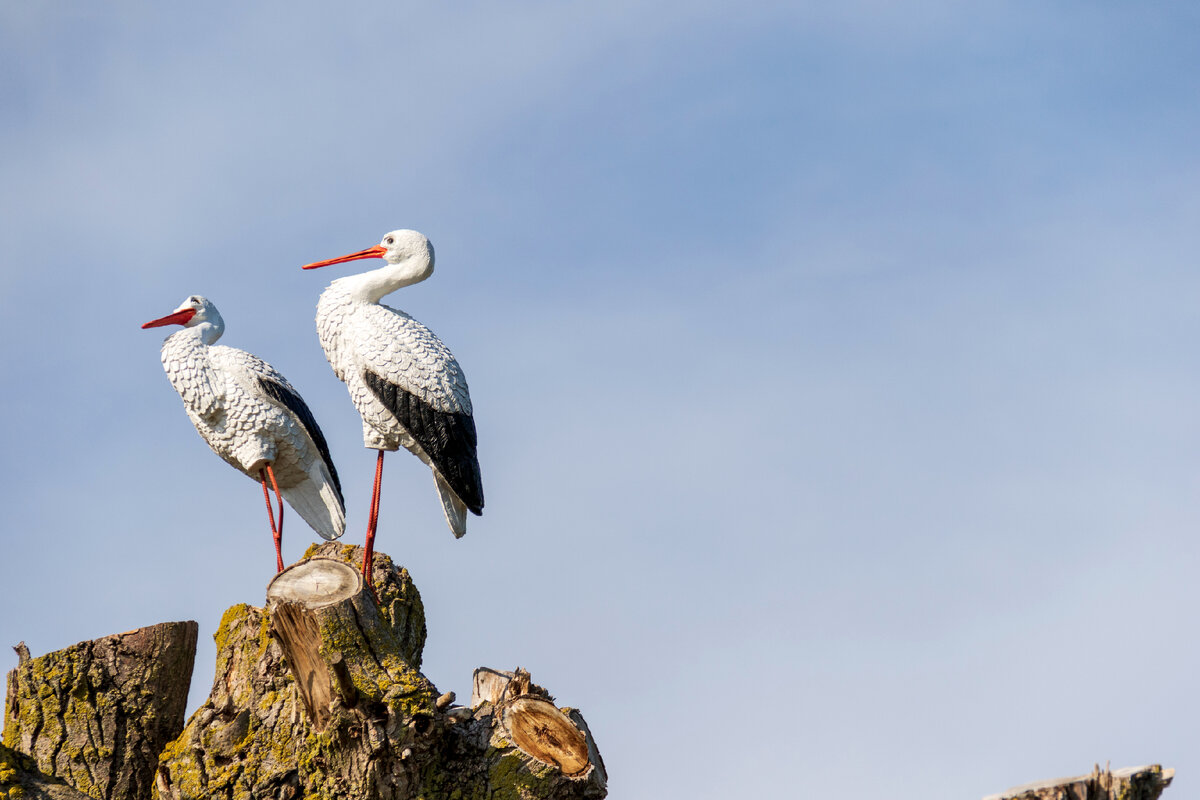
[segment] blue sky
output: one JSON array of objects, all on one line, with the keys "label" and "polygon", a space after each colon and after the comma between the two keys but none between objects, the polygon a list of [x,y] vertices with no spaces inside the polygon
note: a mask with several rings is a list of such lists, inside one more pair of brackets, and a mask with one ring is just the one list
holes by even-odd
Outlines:
[{"label": "blue sky", "polygon": [[[347,394],[323,360],[312,319],[319,291],[354,264],[306,274],[300,264],[370,246],[393,227],[421,229],[438,249],[434,278],[389,298],[440,333],[465,368],[475,404],[488,509],[459,542],[446,531],[427,469],[403,453],[387,461],[378,547],[412,570],[430,615],[424,670],[440,688],[468,696],[472,668],[521,666],[587,717],[609,768],[613,797],[841,796],[980,797],[1026,781],[1085,772],[1096,762],[1174,765],[1184,795],[1200,770],[1194,610],[1200,606],[1200,430],[1195,412],[1200,240],[1200,12],[1185,4],[872,2],[838,4],[463,4],[452,10],[370,2],[335,10],[316,4],[9,4],[0,10],[0,244],[6,254],[0,305],[4,597],[0,644],[26,640],[36,655],[85,639],[170,619],[198,619],[202,634],[191,707],[208,693],[214,655],[210,638],[225,607],[262,600],[274,560],[258,487],[207,452],[160,369],[161,332],[138,328],[196,292],[212,298],[228,323],[224,342],[266,357],[303,393],[325,431],[347,490],[349,543],[362,543],[373,462]],[[291,515],[283,546],[289,563],[315,538]]]}]

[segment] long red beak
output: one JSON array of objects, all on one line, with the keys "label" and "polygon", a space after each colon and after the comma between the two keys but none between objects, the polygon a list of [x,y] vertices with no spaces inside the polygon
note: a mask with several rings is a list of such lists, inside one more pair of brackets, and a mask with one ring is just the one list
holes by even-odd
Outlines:
[{"label": "long red beak", "polygon": [[330,265],[368,258],[383,257],[388,250],[380,244],[354,253],[336,258],[311,263],[303,266],[302,269],[314,269]]},{"label": "long red beak", "polygon": [[183,310],[175,311],[168,315],[145,323],[141,326],[143,329],[166,326],[175,324],[184,325],[192,319],[196,313],[195,309],[188,308]]}]

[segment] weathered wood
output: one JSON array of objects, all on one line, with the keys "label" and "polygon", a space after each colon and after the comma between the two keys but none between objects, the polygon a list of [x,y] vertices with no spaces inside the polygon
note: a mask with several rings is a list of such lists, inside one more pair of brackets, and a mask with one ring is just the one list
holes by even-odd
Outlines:
[{"label": "weathered wood", "polygon": [[440,760],[423,787],[430,797],[445,797],[456,790],[465,798],[542,798],[549,799],[604,798],[607,791],[607,774],[595,742],[581,714],[576,709],[556,707],[549,692],[533,683],[528,671],[521,669],[509,672],[482,667],[474,672],[472,708],[447,707],[443,723],[449,726],[443,738]]},{"label": "weathered wood", "polygon": [[0,744],[0,798],[7,798],[11,800],[94,800],[88,796],[72,788],[60,779],[45,774],[37,769],[36,764],[32,758]]},{"label": "weathered wood", "polygon": [[471,708],[476,708],[485,702],[497,705],[505,700],[504,693],[515,676],[514,673],[495,670],[490,668],[480,667],[475,670],[473,676],[473,690],[470,704]]},{"label": "weathered wood", "polygon": [[337,693],[349,707],[357,703],[357,694],[345,657],[340,651],[331,653],[327,659],[321,652],[322,636],[333,636],[348,626],[356,626],[354,618],[361,613],[370,613],[366,607],[372,604],[370,598],[360,597],[366,587],[360,574],[346,563],[329,558],[319,558],[298,563],[278,574],[268,586],[267,597],[274,635],[278,638],[305,708],[316,732],[323,731],[330,718],[332,699]]},{"label": "weathered wood", "polygon": [[527,694],[536,694],[550,701],[554,699],[545,689],[532,683],[530,673],[519,666],[512,672],[483,667],[474,670],[471,707],[475,708],[485,702],[498,706],[511,698]]},{"label": "weathered wood", "polygon": [[533,683],[529,672],[519,667],[511,672],[482,667],[475,670],[473,677],[472,708],[484,711],[491,709],[497,721],[497,737],[493,745],[507,757],[516,757],[527,771],[537,771],[545,767],[553,767],[577,784],[581,792],[596,791],[603,792],[606,787],[607,775],[594,740],[581,714],[575,709],[560,709],[554,705],[554,699],[546,689]]},{"label": "weathered wood", "polygon": [[[360,690],[354,684],[354,675],[372,673],[381,666],[374,656],[374,646],[366,640],[382,634],[386,625],[358,570],[343,561],[326,558],[313,558],[291,566],[276,576],[266,588],[266,606],[271,617],[272,631],[278,639],[314,730],[321,733],[329,722],[332,711],[332,700],[337,695],[349,709],[359,704]],[[377,626],[379,631],[365,630]],[[361,662],[370,657],[371,663]]]},{"label": "weathered wood", "polygon": [[418,670],[425,635],[424,614],[419,594],[406,571],[395,569],[385,555],[377,554],[376,599],[350,565],[361,559],[361,549],[331,543],[310,549],[305,560],[277,576],[269,586],[267,610],[243,605],[227,610],[217,634],[217,671],[211,695],[189,721],[182,736],[169,746],[161,758],[156,788],[159,798],[391,797],[414,786],[420,775],[399,757],[406,748],[414,748],[433,715],[437,691]]},{"label": "weathered wood", "polygon": [[[217,672],[210,697],[161,757],[156,796],[176,800],[207,798],[266,800],[353,798],[357,800],[563,800],[604,797],[604,773],[589,733],[577,711],[560,712],[524,673],[525,705],[541,699],[557,716],[552,737],[587,746],[571,750],[575,757],[540,761],[519,749],[501,718],[537,741],[539,727],[522,725],[523,707],[500,709],[486,701],[473,710],[454,705],[453,693],[440,693],[419,670],[425,633],[422,601],[406,571],[394,567],[386,555],[374,553],[374,596],[351,569],[362,559],[362,549],[329,543],[310,549],[305,561],[278,575],[269,588],[267,609],[238,606],[227,612],[217,635]],[[575,769],[581,757],[586,763],[582,777],[570,778],[555,763]],[[518,697],[510,690],[506,703]]]},{"label": "weathered wood", "polygon": [[17,645],[13,647],[18,656],[18,666],[25,664],[31,657],[31,653],[25,642],[21,641]]},{"label": "weathered wood", "polygon": [[1174,775],[1174,769],[1164,769],[1158,765],[1126,768],[1114,771],[1107,769],[1101,770],[1097,764],[1090,775],[1041,781],[1013,788],[1001,793],[989,796],[984,800],[1157,800],[1164,788],[1170,785]]},{"label": "weathered wood", "polygon": [[195,652],[198,627],[194,621],[156,625],[85,642],[36,658],[26,658],[8,674],[3,742],[6,746],[32,757],[41,772],[58,777],[80,791],[97,798],[131,800],[149,798],[159,753],[182,729]]},{"label": "weathered wood", "polygon": [[590,767],[588,748],[585,736],[566,715],[551,703],[539,697],[524,694],[507,702],[498,712],[501,723],[510,740],[522,751],[543,763],[559,767],[567,777],[581,777]]}]

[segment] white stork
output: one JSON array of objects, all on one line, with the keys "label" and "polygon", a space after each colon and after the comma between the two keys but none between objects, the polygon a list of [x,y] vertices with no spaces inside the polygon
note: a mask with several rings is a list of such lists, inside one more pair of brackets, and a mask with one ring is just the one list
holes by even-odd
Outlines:
[{"label": "white stork", "polygon": [[431,468],[447,523],[456,538],[465,535],[467,510],[480,516],[484,503],[471,402],[464,373],[448,348],[433,332],[404,312],[379,303],[383,297],[403,287],[425,280],[434,272],[434,250],[427,237],[413,230],[396,230],[385,235],[379,245],[352,254],[304,265],[305,270],[366,258],[383,258],[387,263],[379,269],[334,280],[319,298],[316,320],[320,342],[337,377],[346,383],[352,400],[361,417],[365,447],[378,450],[374,485],[364,552],[363,573],[368,585],[377,523],[384,452],[404,447]]},{"label": "white stork", "polygon": [[[222,459],[262,485],[277,555],[277,570],[283,571],[281,548],[284,498],[324,539],[336,539],[345,532],[345,515],[340,483],[325,439],[305,402],[285,378],[268,363],[240,349],[214,345],[224,331],[224,321],[214,305],[205,297],[192,295],[170,314],[143,324],[143,329],[179,324],[185,328],[165,338],[160,355],[168,378],[182,399],[188,415],[203,438]],[[268,478],[279,502],[279,517],[276,525],[268,487]]]}]

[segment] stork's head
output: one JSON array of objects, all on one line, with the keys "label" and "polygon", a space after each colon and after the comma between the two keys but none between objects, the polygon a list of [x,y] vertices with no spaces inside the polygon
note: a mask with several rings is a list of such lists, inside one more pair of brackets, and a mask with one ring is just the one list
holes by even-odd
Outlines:
[{"label": "stork's head", "polygon": [[311,263],[304,266],[303,269],[312,269],[355,260],[373,258],[382,258],[390,265],[411,264],[411,282],[423,280],[432,274],[434,266],[434,253],[433,246],[423,234],[413,230],[399,229],[385,234],[379,245],[340,257]]},{"label": "stork's head", "polygon": [[434,257],[433,247],[425,235],[413,230],[401,229],[390,232],[383,237],[379,246],[384,250],[382,257],[390,264],[396,264],[414,258],[419,261],[428,260],[430,273],[433,267]]},{"label": "stork's head", "polygon": [[219,337],[224,328],[223,320],[216,308],[207,298],[197,295],[192,295],[170,314],[143,324],[142,329],[178,324],[187,327],[194,327],[207,323],[212,326],[216,334],[213,338]]}]

